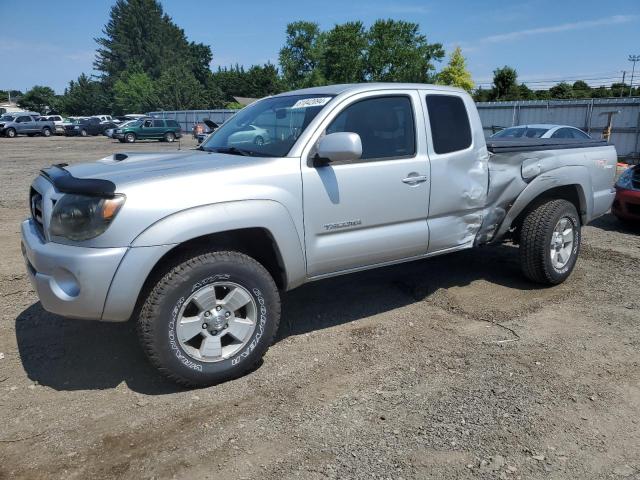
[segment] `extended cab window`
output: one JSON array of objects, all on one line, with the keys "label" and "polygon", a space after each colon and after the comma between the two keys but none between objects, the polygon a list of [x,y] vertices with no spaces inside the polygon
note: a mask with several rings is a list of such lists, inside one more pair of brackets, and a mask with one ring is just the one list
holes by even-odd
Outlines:
[{"label": "extended cab window", "polygon": [[327,129],[327,134],[339,132],[350,132],[357,133],[361,139],[363,151],[361,159],[377,159],[413,156],[416,150],[415,143],[415,126],[412,106],[410,98],[405,96],[388,96],[361,100],[349,106],[336,117]]},{"label": "extended cab window", "polygon": [[437,154],[444,154],[466,149],[471,145],[472,138],[470,125],[465,105],[461,97],[450,95],[427,95],[426,100],[434,149]]}]

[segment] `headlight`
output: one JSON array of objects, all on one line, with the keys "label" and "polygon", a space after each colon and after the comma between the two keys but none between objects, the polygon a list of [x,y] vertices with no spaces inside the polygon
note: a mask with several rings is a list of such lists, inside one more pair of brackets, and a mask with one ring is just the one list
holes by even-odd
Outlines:
[{"label": "headlight", "polygon": [[632,181],[632,177],[634,172],[634,167],[628,167],[620,176],[616,183],[616,187],[624,189],[633,189]]},{"label": "headlight", "polygon": [[94,238],[106,231],[125,201],[125,196],[119,195],[109,198],[94,197],[72,194],[66,194],[55,204],[50,224],[51,235],[64,237],[76,241],[80,241]]},{"label": "headlight", "polygon": [[80,128],[79,126],[74,126],[74,130],[75,128],[76,130]]}]

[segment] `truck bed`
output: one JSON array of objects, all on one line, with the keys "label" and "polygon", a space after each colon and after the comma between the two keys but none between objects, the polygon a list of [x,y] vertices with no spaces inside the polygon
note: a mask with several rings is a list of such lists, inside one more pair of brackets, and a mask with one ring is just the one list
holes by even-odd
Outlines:
[{"label": "truck bed", "polygon": [[537,138],[503,139],[493,139],[489,138],[487,141],[487,148],[489,152],[494,153],[520,152],[550,150],[569,149],[598,147],[607,145],[606,140],[596,139],[571,139]]}]

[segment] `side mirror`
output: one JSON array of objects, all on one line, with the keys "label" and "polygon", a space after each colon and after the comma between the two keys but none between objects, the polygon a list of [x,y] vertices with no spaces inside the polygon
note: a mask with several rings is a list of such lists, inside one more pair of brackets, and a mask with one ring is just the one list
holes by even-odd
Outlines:
[{"label": "side mirror", "polygon": [[316,156],[313,160],[314,167],[325,166],[332,162],[341,161],[348,161],[360,159],[362,155],[362,143],[359,135],[352,132],[336,132],[325,136],[321,139],[318,145],[318,152]]}]

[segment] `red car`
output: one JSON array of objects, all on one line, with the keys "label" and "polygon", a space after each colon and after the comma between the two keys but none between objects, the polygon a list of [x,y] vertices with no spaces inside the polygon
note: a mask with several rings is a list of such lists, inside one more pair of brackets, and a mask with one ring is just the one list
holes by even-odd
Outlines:
[{"label": "red car", "polygon": [[616,196],[612,208],[612,212],[616,217],[625,222],[634,223],[640,226],[640,165],[636,165],[628,168],[622,173],[615,185],[616,191]]}]

